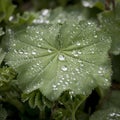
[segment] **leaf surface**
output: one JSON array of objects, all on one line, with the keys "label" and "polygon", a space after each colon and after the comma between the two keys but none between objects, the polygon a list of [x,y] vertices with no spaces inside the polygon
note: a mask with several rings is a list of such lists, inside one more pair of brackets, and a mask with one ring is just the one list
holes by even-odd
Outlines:
[{"label": "leaf surface", "polygon": [[60,95],[64,91],[69,90],[73,91],[73,95],[78,94],[87,95],[91,93],[92,89],[98,86],[104,88],[110,86],[110,82],[111,70],[110,61],[108,57],[108,53],[107,53],[110,48],[111,41],[110,37],[106,36],[105,32],[100,31],[102,30],[97,30],[96,24],[92,22],[81,22],[71,23],[69,22],[62,25],[56,24],[50,24],[40,25],[34,26],[36,25],[26,27],[19,30],[15,30],[15,32],[10,32],[9,35],[10,41],[9,45],[10,45],[9,51],[6,58],[7,63],[15,69],[18,73],[18,82],[19,86],[23,91],[25,93],[29,93],[37,89],[39,89],[48,99],[52,100],[56,100]]}]

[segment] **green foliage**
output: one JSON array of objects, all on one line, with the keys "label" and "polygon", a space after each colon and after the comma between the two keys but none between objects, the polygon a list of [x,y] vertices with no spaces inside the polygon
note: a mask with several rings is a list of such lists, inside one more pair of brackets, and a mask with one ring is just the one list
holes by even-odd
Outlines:
[{"label": "green foliage", "polygon": [[[120,0],[54,0],[0,0],[0,120],[6,120],[6,118],[10,120],[120,120],[120,106],[119,102],[120,100],[119,96],[120,92],[119,90],[120,86],[120,54],[120,14]],[[108,93],[110,85],[112,90]],[[107,7],[111,9],[106,11]]]},{"label": "green foliage", "polygon": [[72,120],[70,119],[75,120],[76,114],[78,110],[78,109],[83,102],[86,98],[85,96],[81,96],[79,95],[73,96],[73,93],[71,92],[65,91],[67,92],[64,92],[58,100],[58,103],[63,106],[65,107],[57,108],[57,105],[56,108],[54,110],[54,115],[53,115],[55,120],[62,120],[60,119],[64,120],[68,119],[70,120]]},{"label": "green foliage", "polygon": [[44,110],[46,106],[50,108],[52,106],[52,102],[51,102],[41,94],[39,90],[37,90],[29,94],[23,94],[22,96],[22,100],[23,102],[28,101],[29,104],[31,108],[33,108],[38,107],[42,112]]},{"label": "green foliage", "polygon": [[[120,36],[119,32],[120,34],[120,28],[119,30],[120,26],[120,12],[119,14],[120,8],[120,4],[119,2],[116,6],[116,9],[113,11],[106,11],[99,15],[99,19],[102,25],[106,32],[107,31],[109,35],[110,37],[111,35],[112,41],[112,45],[111,50],[110,52],[114,54],[115,55],[116,55],[120,54],[120,42],[119,38],[120,40]],[[114,29],[112,27],[113,25]]]},{"label": "green foliage", "polygon": [[10,82],[12,82],[10,81],[14,79],[16,74],[14,70],[10,68],[4,67],[5,68],[0,68],[0,88],[4,86],[7,87],[6,83],[7,84]]},{"label": "green foliage", "polygon": [[9,18],[12,14],[15,8],[16,7],[12,4],[11,0],[0,0],[0,22],[4,20],[6,23],[9,19]]},{"label": "green foliage", "polygon": [[0,105],[0,120],[6,120],[7,116],[8,115],[6,110],[3,108],[1,104]]},{"label": "green foliage", "polygon": [[118,96],[120,93],[120,91],[115,90],[111,92],[108,97],[105,98],[107,99],[105,99],[103,104],[101,108],[102,109],[96,112],[91,116],[90,120],[119,120],[120,118],[120,106],[119,102],[120,104],[119,100],[120,102],[120,96]]},{"label": "green foliage", "polygon": [[107,98],[102,107],[102,109],[112,108],[113,107],[120,108],[120,102],[119,102],[120,100],[120,96],[118,96],[120,93],[120,91],[116,90],[112,90],[114,91],[111,91],[111,93],[109,97]]},{"label": "green foliage", "polygon": [[16,15],[16,18],[13,17],[13,19],[11,19],[11,22],[13,26],[19,26],[23,25],[28,24],[28,25],[32,23],[35,18],[37,17],[37,13],[31,12],[24,12],[22,16],[19,14]]},{"label": "green foliage", "polygon": [[111,108],[109,109],[98,111],[91,116],[90,120],[120,120],[120,109],[118,108]]}]

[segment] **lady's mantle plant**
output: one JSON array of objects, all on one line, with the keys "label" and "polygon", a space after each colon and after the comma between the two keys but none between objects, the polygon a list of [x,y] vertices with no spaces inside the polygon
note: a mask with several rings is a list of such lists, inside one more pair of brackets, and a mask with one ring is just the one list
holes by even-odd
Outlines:
[{"label": "lady's mantle plant", "polygon": [[60,96],[63,91],[69,90],[73,96],[77,94],[88,96],[94,88],[98,87],[105,88],[110,87],[111,69],[110,61],[108,55],[108,51],[110,48],[111,43],[111,39],[105,32],[98,28],[95,22],[87,21],[79,21],[81,22],[73,21],[69,21],[62,24],[44,24],[34,25],[18,28],[20,29],[8,29],[8,33],[6,38],[9,39],[9,51],[6,57],[7,64],[16,70],[18,74],[18,85],[24,94],[28,94],[38,89],[45,96],[51,101],[56,100]]},{"label": "lady's mantle plant", "polygon": [[[26,0],[0,0],[0,112],[0,120],[10,119],[11,120],[15,119],[28,120],[74,120],[98,120],[102,119],[106,120],[110,119],[119,120],[120,118],[119,97],[120,67],[119,63],[120,59],[120,21],[120,0],[104,0],[106,1],[98,0],[81,0],[77,1],[67,0],[52,0],[52,4],[50,0],[43,1],[35,0],[24,1]],[[29,5],[33,11],[29,13]],[[105,10],[105,3],[107,8],[112,10]],[[108,93],[105,93],[106,88]]]}]

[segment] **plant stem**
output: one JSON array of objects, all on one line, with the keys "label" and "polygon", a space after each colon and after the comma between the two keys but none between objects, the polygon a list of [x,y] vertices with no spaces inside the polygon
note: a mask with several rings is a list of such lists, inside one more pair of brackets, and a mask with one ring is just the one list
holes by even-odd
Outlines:
[{"label": "plant stem", "polygon": [[44,109],[40,111],[40,117],[39,115],[40,120],[45,120],[45,107]]},{"label": "plant stem", "polygon": [[73,111],[72,114],[72,120],[76,120],[75,115],[76,111]]}]

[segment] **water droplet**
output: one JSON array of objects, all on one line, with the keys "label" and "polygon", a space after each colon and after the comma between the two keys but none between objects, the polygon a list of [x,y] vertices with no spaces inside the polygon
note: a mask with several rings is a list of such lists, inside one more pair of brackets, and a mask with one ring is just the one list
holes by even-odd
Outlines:
[{"label": "water droplet", "polygon": [[101,74],[103,72],[99,70],[98,73]]},{"label": "water droplet", "polygon": [[95,35],[94,38],[97,38],[97,35]]},{"label": "water droplet", "polygon": [[66,58],[62,55],[59,55],[58,59],[61,61],[64,61],[65,59]]},{"label": "water droplet", "polygon": [[57,85],[60,85],[60,83],[57,83]]},{"label": "water droplet", "polygon": [[16,49],[14,49],[14,53],[18,53]]},{"label": "water droplet", "polygon": [[45,16],[50,12],[48,11],[50,10],[46,9],[42,11],[42,15]]},{"label": "water droplet", "polygon": [[67,66],[63,66],[61,67],[62,71],[67,71],[68,70]]},{"label": "water droplet", "polygon": [[80,42],[77,42],[76,45],[79,46],[80,46]]},{"label": "water droplet", "polygon": [[42,38],[38,39],[41,41],[44,39]]},{"label": "water droplet", "polygon": [[38,47],[41,47],[41,45],[42,44],[38,43]]},{"label": "water droplet", "polygon": [[73,24],[72,26],[75,27],[77,25]]},{"label": "water droplet", "polygon": [[36,52],[34,51],[33,50],[32,55],[36,55]]},{"label": "water droplet", "polygon": [[23,54],[24,52],[20,50],[19,53],[19,54]]},{"label": "water droplet", "polygon": [[66,85],[68,85],[68,82],[65,82]]},{"label": "water droplet", "polygon": [[91,25],[91,22],[88,22],[88,25]]},{"label": "water droplet", "polygon": [[53,51],[49,49],[48,48],[48,52],[51,53]]},{"label": "water droplet", "polygon": [[39,31],[36,31],[37,34],[39,34]]},{"label": "water droplet", "polygon": [[92,51],[91,53],[94,54],[96,52]]},{"label": "water droplet", "polygon": [[78,54],[82,54],[82,52],[80,51],[78,51]]},{"label": "water droplet", "polygon": [[58,90],[57,86],[55,85],[51,86],[53,87],[53,90]]},{"label": "water droplet", "polygon": [[78,55],[77,51],[73,50],[72,53],[75,57],[78,57]]},{"label": "water droplet", "polygon": [[87,1],[83,0],[82,3],[84,7],[90,7],[91,5],[89,1]]},{"label": "water droplet", "polygon": [[59,20],[56,22],[61,23],[62,22],[61,19],[57,19]]},{"label": "water droplet", "polygon": [[108,79],[105,79],[106,82],[108,82]]},{"label": "water droplet", "polygon": [[13,44],[13,46],[16,46],[16,44]]},{"label": "water droplet", "polygon": [[11,21],[15,18],[12,16],[11,16],[9,17],[9,21]]}]

